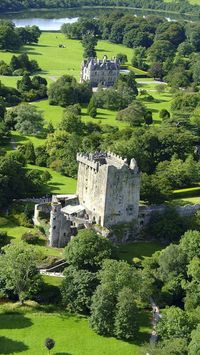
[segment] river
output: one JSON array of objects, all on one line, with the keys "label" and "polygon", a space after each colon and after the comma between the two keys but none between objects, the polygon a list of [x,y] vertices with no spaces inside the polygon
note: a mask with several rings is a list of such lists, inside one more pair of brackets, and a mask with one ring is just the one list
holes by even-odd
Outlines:
[{"label": "river", "polygon": [[[104,13],[108,13],[108,9],[104,8],[81,8],[83,9],[53,10],[42,10],[13,13],[4,14],[0,14],[0,18],[3,19],[12,20],[18,28],[19,27],[37,25],[41,30],[46,31],[58,31],[63,23],[72,23],[76,22],[79,17],[94,17]],[[121,11],[134,14],[136,16],[145,16],[151,14],[161,15],[164,16],[170,20],[176,20],[184,18],[183,14],[174,14],[162,12],[156,12],[144,10],[137,9],[131,9],[123,8],[119,10]],[[185,16],[185,19],[190,20],[195,20],[186,16]]]}]

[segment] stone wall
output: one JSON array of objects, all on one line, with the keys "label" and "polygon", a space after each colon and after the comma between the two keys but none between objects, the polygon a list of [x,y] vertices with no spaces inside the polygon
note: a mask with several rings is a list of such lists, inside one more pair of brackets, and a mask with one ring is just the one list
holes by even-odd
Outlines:
[{"label": "stone wall", "polygon": [[[139,211],[139,223],[140,228],[147,225],[150,221],[151,217],[157,213],[164,213],[168,207],[169,206],[161,205],[159,206],[140,206]],[[191,216],[200,209],[200,204],[186,204],[188,205],[180,206],[175,206],[174,208],[178,214],[182,217],[187,216]]]},{"label": "stone wall", "polygon": [[108,153],[104,155],[86,155],[80,154],[76,157],[79,163],[77,193],[80,204],[84,206],[91,220],[100,225],[108,227],[119,223],[129,223],[138,218],[140,187],[140,174],[138,170],[137,165],[133,158],[129,167],[126,160],[112,153]]}]

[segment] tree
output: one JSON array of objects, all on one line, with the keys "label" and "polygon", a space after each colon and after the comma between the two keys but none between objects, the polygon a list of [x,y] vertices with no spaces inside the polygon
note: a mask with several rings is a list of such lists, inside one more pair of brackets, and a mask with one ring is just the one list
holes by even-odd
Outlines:
[{"label": "tree", "polygon": [[27,162],[27,163],[32,164],[36,163],[35,162],[35,155],[34,146],[32,142],[28,142],[24,147],[25,147],[25,158]]},{"label": "tree", "polygon": [[27,73],[25,74],[24,74],[21,80],[17,81],[17,89],[21,92],[26,92],[31,90],[32,88],[32,82],[30,77]]},{"label": "tree", "polygon": [[63,107],[64,107],[78,103],[83,103],[87,104],[89,101],[92,95],[92,89],[89,83],[83,83],[79,84],[74,77],[67,75],[63,75],[65,76],[60,77],[55,83],[51,84],[49,89],[48,92],[49,101],[50,105],[59,105]]},{"label": "tree", "polygon": [[114,333],[117,338],[122,339],[133,339],[137,336],[138,328],[138,320],[137,322],[138,315],[137,308],[134,301],[134,294],[132,290],[124,287],[119,293],[118,297],[118,301],[116,306],[116,310],[114,326]]},{"label": "tree", "polygon": [[170,118],[170,114],[168,110],[164,109],[161,109],[159,113],[159,117],[164,120],[166,120]]},{"label": "tree", "polygon": [[62,302],[68,311],[72,312],[88,314],[90,310],[91,302],[91,298],[96,288],[98,283],[96,274],[91,272],[87,270],[77,269],[74,266],[70,266],[65,269],[64,274],[64,278],[61,287]]},{"label": "tree", "polygon": [[189,263],[194,257],[200,257],[200,232],[193,230],[195,231],[188,230],[182,237],[180,241],[180,249],[186,256]]},{"label": "tree", "polygon": [[131,127],[132,126],[141,126],[145,121],[146,110],[144,105],[139,101],[134,100],[128,107],[121,111],[119,111],[116,117],[116,120],[125,121],[129,123]]},{"label": "tree", "polygon": [[120,62],[121,65],[126,64],[124,63],[128,62],[128,60],[127,55],[122,53],[118,53],[116,56],[116,60]]},{"label": "tree", "polygon": [[7,234],[7,232],[5,232],[1,231],[0,234],[0,252],[1,254],[1,249],[5,246],[9,244],[10,244],[10,238]]},{"label": "tree", "polygon": [[148,66],[146,62],[145,63],[146,57],[146,48],[140,46],[140,47],[135,48],[133,57],[131,61],[131,62],[133,66],[138,68],[142,70],[147,70]]},{"label": "tree", "polygon": [[11,244],[5,247],[4,248],[4,254],[0,256],[0,265],[1,263],[0,272],[0,278],[4,280],[6,289],[11,290],[18,296],[21,304],[23,304],[24,300],[33,292],[38,292],[38,288],[41,282],[41,278],[37,268],[37,264],[38,256],[36,252],[32,247],[28,246],[23,243],[19,243],[17,244]]},{"label": "tree", "polygon": [[76,110],[76,105],[72,106],[68,106],[68,108],[64,110],[63,115],[63,117],[59,126],[61,130],[62,129],[63,129],[70,133],[72,133],[81,134],[81,133],[83,129],[83,124],[81,120],[81,116],[80,115],[79,110]]},{"label": "tree", "polygon": [[141,199],[145,201],[147,201],[151,204],[159,204],[164,202],[165,201],[170,199],[171,195],[171,187],[168,181],[164,178],[165,179],[160,179],[159,176],[154,175],[156,174],[149,175],[145,173],[142,174],[141,193]]},{"label": "tree", "polygon": [[163,78],[164,73],[163,69],[163,65],[162,62],[158,61],[157,62],[153,62],[150,67],[149,71],[152,77],[156,79],[157,78],[159,78],[161,81]]},{"label": "tree", "polygon": [[[108,260],[104,260],[102,268],[99,272],[99,276],[100,284],[97,288],[92,298],[90,323],[93,329],[98,333],[102,335],[115,335],[121,338],[128,338],[133,336],[137,328],[135,321],[136,308],[135,307],[135,299],[139,297],[141,282],[140,276],[134,268],[124,261]],[[128,323],[131,327],[126,335]]]},{"label": "tree", "polygon": [[187,313],[178,307],[173,306],[168,308],[167,308],[163,311],[163,315],[157,325],[157,332],[161,339],[171,339],[178,338],[189,339],[192,328],[192,324],[189,318]]},{"label": "tree", "polygon": [[83,58],[92,58],[96,57],[96,54],[95,47],[97,44],[98,40],[97,38],[93,33],[89,32],[84,35],[83,34],[82,40],[82,44],[84,48]]},{"label": "tree", "polygon": [[53,349],[55,345],[55,341],[51,338],[46,338],[45,341],[45,346],[49,351],[49,355],[52,348]]},{"label": "tree", "polygon": [[188,355],[188,351],[187,340],[180,338],[175,338],[168,340],[160,341],[154,344],[148,344],[145,348],[144,346],[144,351],[143,355],[145,355],[148,353],[152,355]]},{"label": "tree", "polygon": [[75,239],[71,240],[65,249],[64,254],[65,259],[73,266],[91,271],[95,271],[100,268],[104,259],[111,257],[112,253],[112,247],[111,242],[107,239],[97,234],[92,230],[80,230]]},{"label": "tree", "polygon": [[10,50],[14,50],[19,49],[22,43],[21,42],[20,38],[13,28],[10,26],[4,25],[0,25],[0,48],[3,49]]},{"label": "tree", "polygon": [[95,118],[97,114],[97,112],[96,107],[94,94],[91,98],[87,108],[87,113],[93,118]]},{"label": "tree", "polygon": [[175,51],[173,44],[172,44],[167,40],[156,40],[153,44],[148,51],[150,58],[152,62],[162,62],[166,60],[168,58],[173,58]]},{"label": "tree", "polygon": [[43,171],[43,172],[41,176],[42,181],[45,183],[49,182],[52,178],[52,175],[48,172],[50,171],[47,170]]},{"label": "tree", "polygon": [[99,334],[102,335],[113,335],[113,333],[114,329],[113,329],[115,309],[116,299],[114,294],[112,288],[107,285],[99,285],[96,290],[92,298],[91,312],[91,316],[89,321],[92,328],[94,330]]},{"label": "tree", "polygon": [[188,350],[189,350],[188,354],[191,355],[199,355],[200,353],[200,325],[198,325],[198,327],[194,330],[192,331],[191,335],[192,339],[190,343],[189,342]]},{"label": "tree", "polygon": [[147,110],[144,116],[144,120],[147,125],[151,125],[153,122],[152,111],[148,110],[148,112]]},{"label": "tree", "polygon": [[31,105],[26,104],[22,104],[11,110],[15,118],[15,129],[21,133],[26,135],[27,134],[33,134],[33,135],[37,134],[42,131],[43,125],[43,118],[41,112],[42,111],[37,110],[37,108]]},{"label": "tree", "polygon": [[165,213],[157,213],[152,215],[151,218],[150,222],[148,227],[150,235],[155,236],[161,240],[166,242],[172,242],[178,240],[188,228],[188,223],[187,219],[183,218],[178,214],[174,208],[168,208],[163,212]]}]

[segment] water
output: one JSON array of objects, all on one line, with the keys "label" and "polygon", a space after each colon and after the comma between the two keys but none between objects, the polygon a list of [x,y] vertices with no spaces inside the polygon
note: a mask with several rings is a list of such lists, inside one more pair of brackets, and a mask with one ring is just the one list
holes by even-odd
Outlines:
[{"label": "water", "polygon": [[78,17],[70,18],[66,17],[57,19],[58,18],[52,19],[36,18],[32,17],[34,18],[26,19],[13,19],[11,20],[15,23],[16,27],[20,27],[31,26],[35,25],[39,27],[41,31],[57,31],[61,29],[62,24],[67,23],[73,23],[77,21],[78,19]]},{"label": "water", "polygon": [[[77,8],[73,9],[61,10],[60,9],[49,11],[51,10],[34,10],[23,12],[3,14],[0,14],[0,18],[3,19],[12,20],[18,28],[19,27],[37,25],[41,30],[48,31],[59,31],[63,23],[73,23],[77,21],[79,17],[88,17],[93,18],[103,14],[108,13],[108,11],[115,11],[114,9],[98,8]],[[182,14],[169,14],[162,12],[158,13],[158,12],[149,11],[141,9],[131,9],[124,8],[119,11],[137,16],[146,16],[151,14],[164,16],[170,21],[183,19],[190,20],[195,20],[194,16],[192,18]]]}]

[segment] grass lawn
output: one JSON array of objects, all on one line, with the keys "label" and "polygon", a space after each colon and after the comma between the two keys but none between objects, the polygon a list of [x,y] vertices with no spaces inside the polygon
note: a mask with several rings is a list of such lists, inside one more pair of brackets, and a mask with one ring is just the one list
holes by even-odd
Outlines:
[{"label": "grass lawn", "polygon": [[[200,5],[200,0],[188,0],[189,3],[196,5]],[[166,2],[171,2],[174,0],[163,0]]]},{"label": "grass lawn", "polygon": [[120,245],[118,249],[120,258],[125,260],[129,262],[133,262],[133,258],[138,258],[143,259],[146,257],[150,257],[155,251],[160,250],[163,248],[160,243],[152,242],[135,242],[137,243],[124,244]]},{"label": "grass lawn", "polygon": [[[23,47],[20,51],[14,52],[7,52],[1,51],[1,59],[8,63],[10,60],[13,54],[18,55],[23,52],[25,52],[29,55],[30,59],[36,59],[42,70],[41,74],[50,82],[56,80],[60,75],[69,74],[75,76],[77,80],[79,80],[80,74],[80,66],[82,59],[83,49],[80,41],[76,40],[66,39],[64,35],[60,33],[43,32],[39,40],[38,44]],[[133,50],[122,45],[113,44],[106,41],[98,41],[97,49],[97,56],[101,58],[105,53],[110,58],[120,52],[127,54],[129,62],[133,55]],[[13,77],[1,77],[2,82],[7,85],[16,86],[16,81],[20,78]],[[66,48],[60,48],[58,47],[60,43],[64,44]]]},{"label": "grass lawn", "polygon": [[42,278],[45,283],[53,286],[60,286],[62,282],[63,278],[61,277],[57,277],[53,276],[43,275]]},{"label": "grass lawn", "polygon": [[196,204],[200,203],[200,188],[198,185],[197,187],[187,188],[176,190],[173,191],[173,194],[176,202],[176,199],[184,201],[190,203]]},{"label": "grass lawn", "polygon": [[[83,122],[88,122],[93,121],[91,122],[100,124],[99,123],[103,125],[106,124],[118,127],[120,129],[122,129],[128,126],[129,126],[126,122],[122,122],[118,121],[115,118],[117,113],[118,112],[105,109],[98,109],[96,118],[91,118],[87,113],[87,108],[82,108],[82,118]],[[62,118],[64,108],[63,108],[59,106],[55,106],[49,105],[48,100],[44,100],[36,103],[31,103],[35,106],[42,111],[43,111],[45,121],[48,122],[52,122],[53,126],[57,128]],[[39,145],[39,144],[43,144],[43,139],[39,139],[34,137],[29,136],[28,139],[32,140],[34,144]]]},{"label": "grass lawn", "polygon": [[40,170],[44,171],[48,171],[51,174],[52,178],[48,183],[48,185],[50,188],[52,193],[57,194],[74,194],[76,191],[76,179],[62,175],[54,170],[50,168],[39,167],[34,165],[30,165],[29,163],[28,168]]},{"label": "grass lawn", "polygon": [[[14,223],[12,219],[8,218],[7,219],[7,224],[1,225],[0,226],[0,231],[2,231],[7,232],[8,236],[12,237],[11,238],[11,242],[14,243],[21,241],[21,237],[24,233],[29,232],[33,232],[37,230],[32,229],[34,228],[29,228],[21,226],[16,225],[16,223]],[[47,246],[46,245],[45,240],[40,244],[42,245],[36,245],[33,247],[43,254],[47,256],[51,255],[53,256],[62,257],[63,249],[52,248]],[[0,353],[1,355],[1,351]]]},{"label": "grass lawn", "polygon": [[140,332],[137,340],[131,343],[122,341],[109,337],[103,337],[94,333],[89,327],[87,318],[55,313],[51,314],[38,311],[32,312],[29,309],[25,315],[19,312],[13,313],[0,314],[0,339],[1,343],[0,354],[18,354],[16,353],[31,355],[45,355],[48,353],[44,346],[44,342],[47,337],[55,339],[55,346],[51,353],[54,355],[95,355],[139,355],[141,352],[142,343],[149,340],[150,329],[149,312],[142,312],[139,316],[139,321],[142,325],[140,328]]}]

